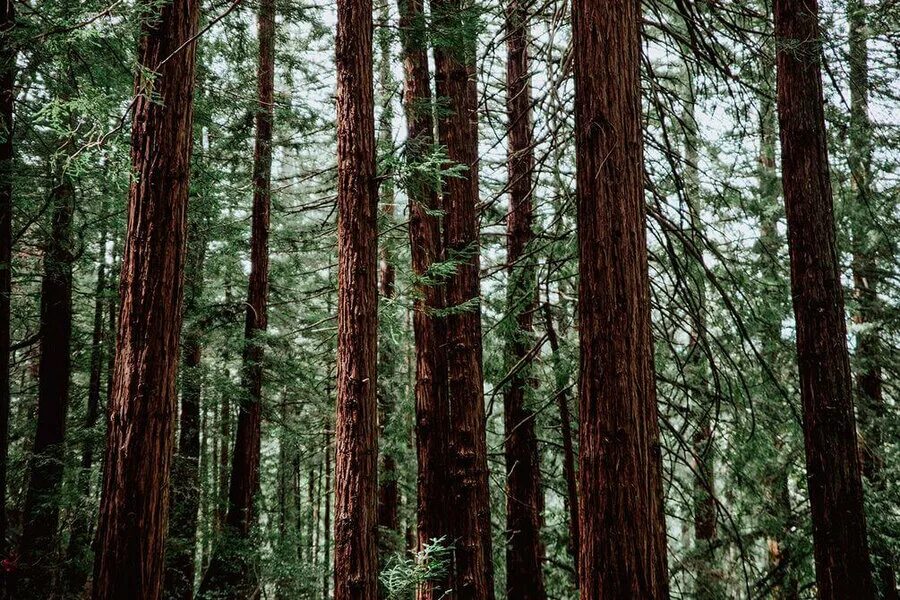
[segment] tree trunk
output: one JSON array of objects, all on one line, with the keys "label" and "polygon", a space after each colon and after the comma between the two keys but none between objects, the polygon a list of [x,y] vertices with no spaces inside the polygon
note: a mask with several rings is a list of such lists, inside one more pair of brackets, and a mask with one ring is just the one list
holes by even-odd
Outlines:
[{"label": "tree trunk", "polygon": [[331,546],[327,533],[331,531],[332,464],[331,460],[332,452],[332,443],[330,430],[326,430],[324,448],[325,446],[324,487],[324,530],[326,533],[324,544],[323,577],[322,583],[323,595],[323,600],[328,600],[329,596],[329,585],[333,574],[331,566],[331,558],[330,554]]},{"label": "tree trunk", "polygon": [[[404,69],[404,110],[407,128],[405,158],[409,172],[417,176],[407,179],[410,217],[408,224],[412,267],[416,283],[413,312],[415,359],[415,437],[417,460],[417,550],[421,551],[435,540],[449,536],[444,493],[450,488],[446,450],[449,444],[449,410],[447,402],[446,354],[443,343],[445,323],[439,312],[445,305],[445,292],[442,281],[436,280],[429,272],[433,265],[443,260],[443,244],[437,211],[439,207],[435,177],[423,172],[423,167],[434,150],[433,127],[433,107],[427,51],[425,43],[425,18],[423,0],[398,0]],[[443,597],[447,587],[447,578],[435,579],[420,582],[417,592],[418,600],[436,600]]]},{"label": "tree trunk", "polygon": [[533,318],[536,307],[536,280],[535,259],[529,246],[533,238],[533,206],[534,164],[531,116],[531,85],[528,49],[528,8],[523,0],[509,0],[506,9],[507,71],[507,111],[509,138],[507,165],[508,171],[509,211],[507,216],[508,318],[512,320],[507,348],[509,370],[518,369],[512,377],[504,394],[504,406],[506,482],[506,592],[508,600],[542,600],[546,598],[542,573],[543,551],[540,535],[543,517],[543,492],[541,485],[539,450],[535,433],[535,415],[529,406],[529,391],[532,381],[528,363],[533,342]]},{"label": "tree trunk", "polygon": [[60,494],[64,471],[64,449],[71,370],[72,304],[72,271],[73,257],[72,222],[74,207],[74,189],[67,175],[61,172],[59,185],[51,192],[52,220],[50,236],[44,249],[41,295],[41,324],[37,419],[37,427],[30,462],[30,476],[26,494],[20,554],[23,568],[17,592],[25,596],[39,598],[50,597],[60,584],[58,568],[62,564],[59,532]]},{"label": "tree trunk", "polygon": [[[167,530],[169,473],[172,459],[176,405],[175,379],[181,325],[183,274],[192,133],[195,43],[188,43],[198,31],[199,0],[179,0],[163,3],[143,24],[138,63],[143,66],[136,79],[132,139],[132,162],[135,173],[130,193],[127,233],[121,272],[121,303],[115,367],[109,413],[106,456],[92,595],[96,599],[139,598],[153,600],[160,597],[164,567],[164,538]],[[143,68],[153,72],[153,98],[146,94],[148,84]]]},{"label": "tree trunk", "polygon": [[874,597],[868,549],[854,416],[843,298],[837,255],[828,162],[820,66],[820,49],[817,0],[775,0],[777,96],[782,152],[782,176],[787,217],[793,304],[795,316],[808,482],[810,498],[818,593],[821,600]]},{"label": "tree trunk", "polygon": [[105,327],[106,296],[109,292],[106,277],[106,255],[107,233],[105,225],[100,237],[94,303],[94,308],[88,392],[83,434],[81,463],[78,478],[78,491],[85,505],[76,509],[69,540],[67,555],[67,587],[72,593],[80,594],[90,572],[90,558],[88,552],[93,513],[87,509],[91,504],[91,480],[93,473],[93,460],[95,448],[94,429],[98,420],[101,393],[103,364],[103,354],[110,346],[110,336]]},{"label": "tree trunk", "polygon": [[377,330],[377,182],[375,170],[375,151],[372,42],[373,28],[371,0],[337,0],[338,19],[336,36],[338,157],[338,339],[334,552],[335,600],[374,600],[377,596]]},{"label": "tree trunk", "polygon": [[[17,53],[12,34],[15,27],[14,2],[7,0],[0,5],[0,552],[5,556],[7,549],[7,513],[6,508],[10,402],[10,345],[11,315],[12,227],[13,123],[15,96],[15,65]],[[0,586],[0,595],[5,591]]]},{"label": "tree trunk", "polygon": [[638,2],[619,0],[602,4],[580,0],[573,5],[573,32],[575,63],[577,194],[581,282],[579,292],[581,354],[580,371],[580,592],[583,598],[666,598],[668,593],[665,530],[661,488],[660,454],[650,321],[648,265],[645,226],[640,90],[640,15]]},{"label": "tree trunk", "polygon": [[563,448],[563,470],[567,493],[566,501],[569,520],[568,526],[569,532],[569,541],[568,548],[573,560],[573,568],[577,585],[578,581],[579,547],[579,502],[577,490],[577,476],[575,468],[575,463],[569,404],[569,377],[561,363],[558,337],[553,322],[552,315],[549,303],[543,305],[548,340],[551,347],[554,376],[555,374],[557,402],[560,415],[560,425]]},{"label": "tree trunk", "polygon": [[242,387],[246,396],[239,409],[225,524],[225,535],[214,552],[211,562],[201,586],[201,593],[214,597],[224,594],[236,598],[258,595],[255,560],[256,550],[250,546],[250,538],[256,518],[254,503],[260,489],[261,411],[264,349],[262,337],[267,330],[267,314],[269,266],[268,245],[270,217],[275,41],[276,0],[261,0],[258,17],[259,61],[258,66],[258,101],[253,176],[254,185],[251,240],[251,268],[248,291],[242,373]]},{"label": "tree trunk", "polygon": [[445,39],[457,40],[452,44],[437,45],[434,50],[436,93],[445,104],[438,118],[439,142],[446,150],[449,167],[462,167],[463,172],[444,181],[442,205],[444,212],[443,240],[446,258],[456,261],[456,271],[447,279],[447,313],[444,337],[447,350],[448,408],[452,416],[449,444],[448,470],[451,480],[449,489],[445,489],[443,506],[447,514],[450,535],[448,539],[454,547],[449,586],[459,600],[492,600],[494,595],[491,530],[483,387],[480,298],[479,199],[477,109],[478,102],[475,75],[475,40],[472,27],[476,9],[466,0],[436,0],[431,4],[434,29]]},{"label": "tree trunk", "polygon": [[202,385],[201,358],[202,360],[202,326],[192,321],[198,317],[203,290],[206,241],[203,232],[203,225],[195,215],[189,215],[189,232],[186,270],[185,315],[192,320],[186,327],[182,348],[181,403],[177,454],[174,459],[172,488],[170,498],[170,524],[168,532],[165,581],[165,597],[174,600],[192,600],[194,593],[196,541],[201,491],[200,463],[200,428]]}]

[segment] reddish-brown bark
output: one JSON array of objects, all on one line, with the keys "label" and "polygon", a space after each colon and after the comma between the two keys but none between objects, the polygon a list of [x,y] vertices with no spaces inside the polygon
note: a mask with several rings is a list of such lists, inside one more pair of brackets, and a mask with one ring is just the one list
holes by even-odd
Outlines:
[{"label": "reddish-brown bark", "polygon": [[14,4],[12,0],[4,0],[0,5],[0,552],[6,552],[7,526],[6,499],[7,495],[6,475],[7,471],[9,438],[10,388],[10,316],[12,237],[12,220],[13,122],[15,95],[15,70],[16,50],[12,34],[15,27]]},{"label": "reddish-brown bark", "polygon": [[775,0],[777,99],[782,155],[782,177],[787,218],[793,304],[795,319],[809,494],[810,498],[818,596],[824,600],[874,597],[869,557],[857,445],[843,299],[837,255],[828,161],[820,64],[821,44],[816,0]]},{"label": "reddish-brown bark", "polygon": [[128,224],[120,278],[120,317],[108,424],[107,445],[92,593],[95,599],[139,598],[153,600],[160,598],[164,565],[164,539],[167,527],[169,473],[171,465],[176,402],[175,380],[181,323],[183,272],[192,133],[195,43],[186,43],[198,32],[199,0],[176,0],[164,3],[143,23],[138,63],[155,72],[152,98],[147,92],[148,80],[140,71],[136,79],[132,129],[132,162],[135,173],[129,196]]},{"label": "reddish-brown bark", "polygon": [[[239,597],[257,593],[256,570],[253,566],[254,549],[247,545],[256,519],[254,503],[260,488],[261,412],[264,348],[261,338],[267,329],[267,309],[269,282],[269,265],[268,246],[270,219],[275,40],[275,0],[262,0],[259,5],[258,22],[259,55],[258,70],[258,99],[253,176],[254,191],[252,208],[250,272],[248,291],[242,373],[242,387],[246,395],[239,408],[225,521],[225,538],[218,544],[200,589],[201,593],[214,597],[223,594]],[[229,552],[229,544],[238,544],[237,552]]]},{"label": "reddish-brown bark", "polygon": [[[413,324],[416,368],[415,391],[415,438],[417,458],[417,549],[421,550],[432,541],[449,535],[444,507],[445,492],[449,487],[446,450],[449,444],[449,412],[447,402],[446,356],[443,344],[445,322],[436,312],[445,306],[443,283],[428,278],[429,268],[443,259],[437,191],[433,179],[422,174],[408,180],[407,191],[410,212],[409,233],[413,274],[417,277],[413,312]],[[404,68],[404,110],[407,128],[405,161],[413,167],[420,165],[432,154],[434,144],[433,133],[432,98],[427,50],[424,42],[425,22],[423,1],[419,0],[398,0]],[[418,600],[434,600],[443,597],[447,581],[430,580],[421,583],[417,592]]]},{"label": "reddish-brown bark", "polygon": [[52,192],[52,225],[44,250],[41,301],[40,363],[38,382],[37,426],[29,464],[30,473],[24,508],[20,556],[23,567],[17,593],[32,597],[48,596],[59,584],[57,570],[60,564],[59,532],[60,492],[64,470],[64,449],[71,369],[72,303],[72,220],[74,208],[74,190],[67,176],[62,174],[62,180]]},{"label": "reddish-brown bark", "polygon": [[338,216],[338,339],[334,551],[334,600],[374,600],[377,596],[377,361],[377,184],[375,168],[374,102],[372,41],[373,29],[371,0],[338,0],[337,7],[336,64],[337,68]]},{"label": "reddish-brown bark", "polygon": [[667,597],[667,572],[656,399],[650,330],[649,284],[645,226],[640,91],[640,12],[638,2],[619,0],[602,3],[579,0],[573,4],[573,35],[575,62],[577,194],[578,231],[581,277],[579,299],[581,357],[580,362],[580,593],[583,598],[642,598],[650,600]]},{"label": "reddish-brown bark", "polygon": [[439,142],[446,150],[449,167],[462,167],[463,172],[443,181],[443,238],[445,258],[457,262],[456,270],[446,281],[446,303],[448,310],[444,335],[447,352],[448,408],[451,415],[448,466],[450,486],[446,491],[444,504],[454,551],[449,584],[458,599],[492,599],[494,594],[484,407],[480,308],[479,201],[477,108],[478,101],[474,65],[476,40],[470,35],[474,8],[462,0],[436,0],[432,5],[433,27],[448,38],[463,37],[458,43],[435,46],[434,51],[436,94],[442,104],[437,121]]},{"label": "reddish-brown bark", "polygon": [[509,600],[541,600],[547,598],[542,575],[543,549],[540,537],[543,506],[539,452],[534,427],[535,416],[528,404],[529,368],[519,364],[529,361],[533,337],[533,315],[536,308],[536,275],[533,256],[529,255],[529,245],[533,238],[533,206],[532,195],[534,171],[533,140],[531,120],[531,97],[528,46],[528,8],[524,0],[509,0],[506,9],[507,70],[508,168],[509,210],[507,217],[508,312],[513,324],[508,345],[509,367],[518,371],[511,377],[504,395],[506,486],[506,595]]}]

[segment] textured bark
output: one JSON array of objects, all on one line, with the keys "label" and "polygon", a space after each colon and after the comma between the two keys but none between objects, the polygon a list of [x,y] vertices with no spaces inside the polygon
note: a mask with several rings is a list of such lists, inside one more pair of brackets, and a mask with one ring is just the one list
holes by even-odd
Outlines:
[{"label": "textured bark", "polygon": [[52,225],[44,250],[40,305],[41,322],[37,418],[37,426],[29,464],[30,473],[25,502],[20,557],[23,566],[18,591],[22,596],[40,598],[52,596],[60,583],[58,569],[62,562],[59,534],[60,493],[64,471],[64,449],[71,370],[72,302],[72,220],[74,208],[74,190],[67,176],[62,173],[60,182],[51,193]]},{"label": "textured bark", "polygon": [[12,0],[4,0],[0,5],[0,553],[6,553],[7,525],[7,514],[6,509],[7,487],[6,478],[8,461],[10,398],[10,308],[12,256],[12,228],[13,120],[15,96],[15,72],[16,50],[12,36],[15,25],[14,4]]},{"label": "textured bark", "polygon": [[374,600],[377,596],[377,342],[377,182],[375,170],[375,150],[372,41],[373,29],[371,0],[338,0],[337,8],[336,64],[337,68],[338,220],[338,335],[334,552],[335,600]]},{"label": "textured bark", "polygon": [[[202,385],[201,363],[203,346],[201,326],[192,321],[185,329],[182,347],[181,394],[177,453],[174,458],[170,509],[170,521],[167,544],[164,596],[173,600],[192,600],[194,591],[196,542],[201,493],[200,462],[200,432]],[[202,232],[203,226],[189,215],[189,231],[186,269],[185,314],[190,320],[197,318],[203,291],[206,242]]]},{"label": "textured bark", "polygon": [[264,348],[261,337],[266,333],[269,280],[269,265],[268,246],[270,219],[275,40],[275,0],[262,0],[259,5],[258,22],[259,55],[258,70],[258,99],[253,176],[254,186],[251,233],[251,270],[249,278],[242,371],[242,385],[245,395],[239,409],[228,497],[228,506],[224,524],[225,536],[214,551],[211,562],[199,591],[208,596],[242,598],[258,595],[255,560],[256,551],[249,542],[256,516],[254,502],[260,490],[261,413]]},{"label": "textured bark", "polygon": [[120,280],[120,317],[108,424],[107,445],[92,593],[95,599],[139,598],[153,600],[160,598],[164,567],[164,539],[167,527],[169,474],[172,460],[176,406],[175,378],[181,325],[183,274],[192,133],[195,43],[186,43],[198,32],[199,0],[176,0],[161,4],[142,26],[138,63],[157,73],[153,81],[154,98],[146,94],[148,81],[139,71],[136,79],[132,129],[132,162],[135,173],[129,196],[128,223]]},{"label": "textured bark", "polygon": [[568,525],[569,535],[568,549],[573,559],[573,570],[575,574],[576,584],[578,579],[577,572],[579,561],[579,502],[577,490],[577,480],[569,404],[569,378],[562,365],[559,355],[559,340],[553,321],[550,305],[546,302],[543,306],[544,311],[546,331],[551,348],[553,360],[553,367],[557,390],[557,401],[560,418],[560,425],[563,448],[563,470],[567,494],[566,499],[569,521]]},{"label": "textured bark", "polygon": [[581,357],[580,362],[580,591],[582,598],[664,598],[668,595],[664,513],[662,504],[659,438],[650,328],[649,284],[645,224],[639,68],[640,62],[639,3],[629,0],[600,3],[579,0],[573,4],[573,35],[575,60],[577,201],[580,272],[579,304]]},{"label": "textured bark", "polygon": [[[404,68],[404,108],[407,130],[405,158],[411,172],[419,175],[408,180],[407,191],[410,212],[409,229],[412,269],[417,281],[412,318],[413,322],[416,370],[415,389],[415,437],[417,460],[417,550],[421,551],[430,543],[449,534],[444,506],[444,493],[449,487],[446,450],[449,444],[449,412],[447,402],[446,356],[443,344],[445,322],[437,312],[445,306],[445,292],[442,282],[429,278],[429,269],[443,258],[443,242],[441,237],[438,198],[434,179],[417,170],[432,153],[434,144],[433,131],[432,98],[427,50],[424,41],[425,25],[424,8],[422,0],[398,0]],[[421,583],[417,592],[418,600],[436,600],[444,596],[447,580],[429,580]]]},{"label": "textured bark", "polygon": [[[530,254],[529,245],[533,238],[533,207],[532,194],[534,174],[533,138],[531,120],[531,86],[528,47],[528,7],[525,0],[509,0],[506,9],[507,69],[508,168],[509,211],[507,216],[508,316],[513,322],[507,350],[509,369],[530,361],[530,351],[533,344],[533,317],[536,306],[536,280],[535,259]],[[542,600],[546,598],[542,569],[544,551],[540,536],[543,506],[539,451],[534,428],[535,416],[528,403],[531,370],[526,364],[513,375],[504,394],[504,405],[506,484],[506,595],[509,600]]]},{"label": "textured bark", "polygon": [[807,470],[812,520],[817,589],[821,600],[874,597],[868,549],[854,416],[843,298],[837,256],[825,128],[823,98],[819,61],[821,49],[816,0],[775,0],[777,96],[782,154],[782,178],[787,218],[793,304],[795,316]]},{"label": "textured bark", "polygon": [[475,74],[475,38],[471,35],[476,8],[466,0],[437,0],[432,3],[433,27],[446,39],[455,39],[457,43],[436,46],[434,51],[436,94],[443,104],[437,120],[439,141],[446,150],[449,167],[461,167],[464,171],[443,181],[443,241],[446,258],[457,262],[456,270],[446,281],[447,318],[444,335],[447,351],[448,407],[451,416],[448,465],[450,485],[444,494],[450,537],[454,548],[449,585],[457,599],[493,599],[494,592],[483,387],[480,295],[479,200],[477,108],[478,103]]}]

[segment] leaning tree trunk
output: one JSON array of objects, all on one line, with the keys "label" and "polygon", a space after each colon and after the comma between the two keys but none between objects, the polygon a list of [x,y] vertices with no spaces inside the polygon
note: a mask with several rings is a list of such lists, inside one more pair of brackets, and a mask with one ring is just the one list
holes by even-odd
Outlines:
[{"label": "leaning tree trunk", "polygon": [[823,600],[874,597],[867,540],[853,406],[843,298],[837,254],[829,172],[820,65],[821,49],[817,0],[775,0],[777,96],[782,154],[782,177],[787,218],[793,304],[795,318],[807,468],[818,595]]},{"label": "leaning tree trunk", "polygon": [[448,407],[451,417],[448,465],[451,486],[444,493],[450,535],[448,539],[454,548],[449,585],[457,599],[493,599],[494,592],[483,386],[480,296],[479,203],[477,108],[478,103],[474,64],[476,43],[471,27],[475,7],[467,0],[435,0],[432,4],[433,26],[444,40],[462,38],[459,43],[437,45],[434,50],[436,93],[445,105],[437,118],[439,141],[446,150],[449,168],[462,168],[460,175],[448,177],[444,183],[442,206],[444,212],[443,239],[446,258],[455,262],[455,271],[447,280],[445,345],[447,350]]},{"label": "leaning tree trunk", "polygon": [[[857,305],[854,320],[860,327],[857,335],[856,360],[858,367],[856,382],[862,440],[861,446],[862,473],[876,491],[883,492],[886,483],[882,474],[884,446],[882,423],[885,413],[885,407],[880,360],[883,352],[878,331],[881,310],[878,298],[879,271],[877,262],[878,250],[871,242],[873,226],[868,215],[874,212],[872,189],[872,125],[869,115],[869,94],[867,12],[865,0],[851,0],[847,5],[849,28],[849,76],[851,103],[849,128],[851,180],[856,202],[853,233],[853,267],[854,293]],[[894,560],[889,548],[877,535],[873,535],[872,548],[877,568],[879,594],[886,600],[897,600],[898,594]]]},{"label": "leaning tree trunk", "polygon": [[[417,461],[417,550],[421,551],[435,540],[449,535],[444,502],[445,492],[449,487],[446,450],[449,444],[449,412],[447,402],[446,355],[443,344],[445,323],[439,312],[445,305],[443,282],[428,276],[432,266],[443,259],[443,245],[437,213],[439,206],[435,180],[421,169],[433,151],[433,107],[427,51],[424,42],[425,20],[423,0],[398,0],[401,40],[404,64],[404,110],[407,127],[405,158],[410,173],[418,175],[407,180],[410,216],[409,229],[412,269],[416,279],[416,294],[414,298],[413,323],[416,368],[415,389],[415,430]],[[436,600],[443,597],[448,588],[446,578],[433,578],[420,583],[417,593],[418,600]]]},{"label": "leaning tree trunk", "polygon": [[[92,594],[95,599],[139,598],[153,600],[160,598],[164,566],[164,540],[167,528],[169,476],[172,458],[176,404],[175,378],[181,325],[183,273],[192,134],[195,43],[190,42],[198,30],[199,0],[176,0],[164,3],[143,23],[138,60],[141,67],[136,79],[132,131],[132,162],[135,173],[129,197],[128,223],[120,285],[121,304],[114,375],[109,410],[106,456]],[[153,73],[153,97],[147,94],[147,72]]]},{"label": "leaning tree trunk", "polygon": [[223,537],[218,543],[201,586],[201,593],[211,597],[248,597],[257,591],[255,558],[257,551],[252,546],[250,538],[256,518],[254,502],[260,490],[261,416],[264,348],[262,338],[267,328],[267,309],[269,282],[269,264],[268,247],[270,216],[275,44],[275,0],[261,0],[258,16],[259,59],[258,68],[258,105],[256,117],[256,135],[253,174],[254,185],[251,240],[251,268],[248,291],[243,359],[242,387],[246,395],[239,410]]},{"label": "leaning tree trunk", "polygon": [[335,600],[374,600],[377,596],[377,320],[377,182],[375,168],[375,146],[372,37],[373,29],[371,0],[337,0],[336,62],[337,66],[338,214],[338,337],[334,552]]},{"label": "leaning tree trunk", "polygon": [[185,329],[182,347],[181,394],[177,453],[174,458],[172,488],[170,498],[170,515],[164,591],[165,597],[172,600],[192,600],[194,591],[196,542],[201,492],[200,463],[200,439],[202,383],[201,361],[202,357],[202,326],[194,321],[198,318],[203,290],[206,247],[203,225],[198,216],[189,214],[189,231],[186,270],[185,315],[190,321]]},{"label": "leaning tree trunk", "polygon": [[59,584],[57,568],[62,564],[59,534],[60,495],[64,471],[64,449],[71,369],[72,305],[72,220],[74,208],[74,189],[67,175],[62,172],[60,182],[51,193],[52,225],[44,251],[40,309],[40,355],[38,385],[37,425],[30,463],[30,476],[26,494],[20,555],[23,567],[17,591],[24,597],[49,597]]},{"label": "leaning tree trunk", "polygon": [[6,482],[9,440],[10,386],[10,327],[11,323],[10,302],[11,292],[12,230],[13,120],[15,96],[15,75],[16,49],[12,34],[15,27],[14,4],[12,0],[4,0],[0,6],[0,552],[6,553],[7,525],[7,514],[6,509],[7,487]]},{"label": "leaning tree trunk", "polygon": [[576,0],[573,6],[573,36],[575,57],[577,204],[581,278],[579,297],[581,349],[580,370],[580,592],[583,598],[666,598],[668,593],[664,515],[662,501],[658,423],[650,328],[649,284],[645,224],[640,89],[640,14],[638,2],[619,0],[604,3]]},{"label": "leaning tree trunk", "polygon": [[524,0],[509,0],[506,10],[507,68],[507,111],[509,138],[507,165],[510,209],[507,216],[508,318],[512,321],[508,346],[508,367],[512,374],[504,395],[506,486],[506,592],[508,600],[542,600],[547,597],[542,574],[543,548],[540,536],[543,506],[539,452],[535,430],[535,415],[529,405],[531,347],[533,343],[533,318],[536,307],[536,273],[533,249],[529,247],[533,237],[533,207],[532,194],[534,179],[533,135],[531,121],[531,85],[528,49],[528,6]]}]

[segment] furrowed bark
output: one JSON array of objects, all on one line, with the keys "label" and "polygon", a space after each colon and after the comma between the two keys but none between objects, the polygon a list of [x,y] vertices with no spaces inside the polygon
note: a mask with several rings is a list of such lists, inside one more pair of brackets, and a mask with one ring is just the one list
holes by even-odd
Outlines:
[{"label": "furrowed bark", "polygon": [[374,600],[377,596],[377,367],[377,182],[375,168],[375,141],[372,40],[373,28],[371,0],[338,0],[336,48],[337,80],[338,222],[338,339],[334,551],[334,600]]},{"label": "furrowed bark", "polygon": [[[525,0],[509,0],[506,9],[507,71],[508,169],[509,210],[507,217],[508,317],[513,323],[507,349],[510,368],[528,358],[533,342],[533,316],[536,309],[536,269],[529,247],[533,237],[533,205],[532,194],[534,174],[533,139],[531,120],[531,87],[528,39],[529,8]],[[543,518],[543,492],[541,485],[539,450],[535,433],[535,415],[529,406],[530,368],[526,366],[512,377],[504,394],[505,455],[506,471],[506,595],[509,600],[542,600],[546,598],[542,572],[543,548],[540,535]]]},{"label": "furrowed bark", "polygon": [[584,598],[666,598],[668,593],[664,514],[662,505],[660,455],[650,321],[648,262],[645,227],[640,91],[640,15],[638,3],[627,0],[600,3],[578,0],[573,5],[573,35],[575,60],[577,200],[580,271],[579,303],[581,352],[580,373],[580,593]]},{"label": "furrowed bark", "polygon": [[141,67],[155,72],[152,97],[147,93],[149,82],[143,69],[136,77],[132,130],[132,163],[135,173],[129,196],[128,224],[120,278],[120,312],[115,367],[109,411],[106,455],[92,595],[97,600],[125,598],[159,599],[164,571],[164,544],[168,515],[168,488],[173,449],[176,402],[175,378],[181,325],[183,274],[192,135],[195,43],[188,43],[198,31],[199,0],[176,0],[162,3],[142,26],[138,60]]},{"label": "furrowed bark", "polygon": [[828,161],[820,64],[821,44],[816,0],[775,0],[777,97],[782,155],[782,177],[787,218],[793,304],[795,319],[809,494],[811,507],[817,588],[820,599],[874,598],[856,436],[843,298],[837,254]]}]

